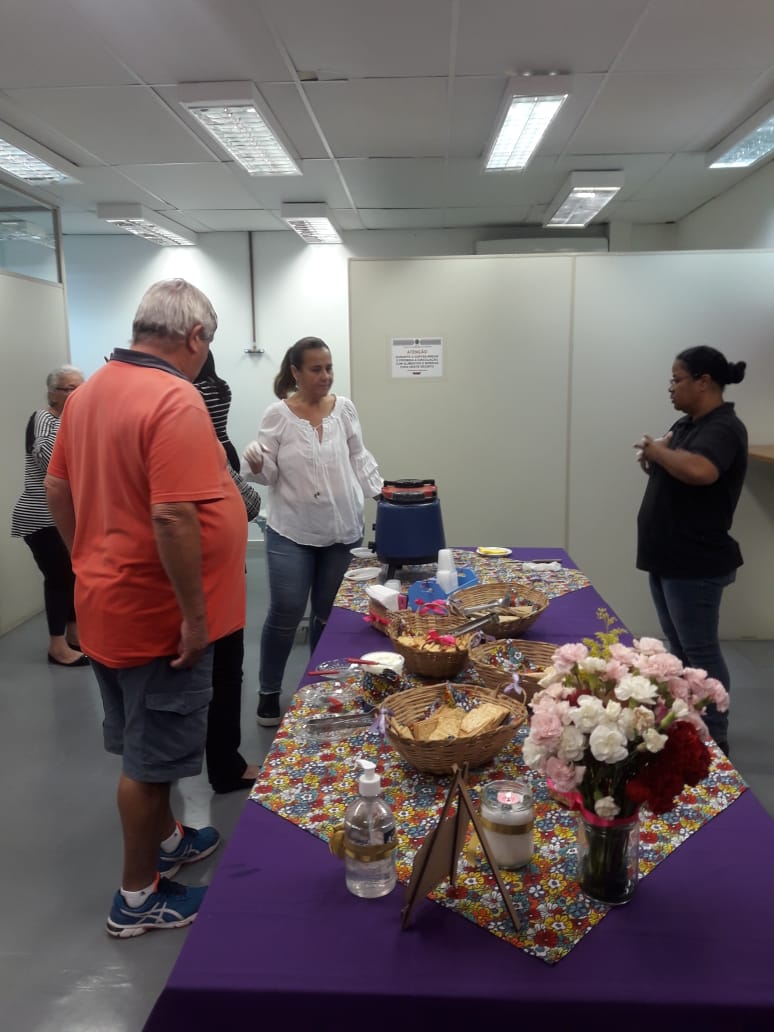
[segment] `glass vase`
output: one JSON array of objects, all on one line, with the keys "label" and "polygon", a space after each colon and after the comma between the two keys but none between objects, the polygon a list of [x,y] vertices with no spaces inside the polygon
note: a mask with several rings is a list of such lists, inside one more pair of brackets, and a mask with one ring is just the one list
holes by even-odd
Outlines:
[{"label": "glass vase", "polygon": [[584,894],[593,900],[608,906],[620,905],[629,901],[637,888],[639,861],[639,815],[613,821],[605,821],[580,809],[577,818],[577,875],[579,884]]}]

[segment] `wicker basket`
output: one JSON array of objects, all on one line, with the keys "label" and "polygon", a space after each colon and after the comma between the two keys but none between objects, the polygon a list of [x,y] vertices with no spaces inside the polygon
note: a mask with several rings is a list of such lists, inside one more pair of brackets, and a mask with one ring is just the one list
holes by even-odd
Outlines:
[{"label": "wicker basket", "polygon": [[380,603],[369,596],[369,614],[371,626],[376,630],[389,637],[389,626],[390,620],[397,614],[393,611],[389,611]]},{"label": "wicker basket", "polygon": [[529,701],[538,689],[538,682],[550,664],[557,645],[549,643],[517,639],[499,639],[470,649],[470,661],[480,679],[486,688],[498,692],[503,690],[512,680],[513,672],[503,668],[498,663],[498,659],[506,663],[521,654],[531,663],[539,667],[539,671],[518,671],[519,683],[525,690],[526,701]]},{"label": "wicker basket", "polygon": [[[506,696],[495,696],[489,691],[473,684],[453,685],[456,694],[463,695],[475,703],[494,701],[511,711],[510,722],[495,729],[474,736],[443,741],[417,741],[405,738],[394,731],[391,721],[387,721],[387,738],[404,760],[420,771],[436,774],[450,773],[454,764],[461,767],[466,763],[472,768],[480,767],[494,758],[511,740],[519,728],[527,719],[527,710],[523,704]],[[446,694],[447,684],[441,683],[408,689],[387,698],[383,705],[403,725],[423,718],[430,706]]]},{"label": "wicker basket", "polygon": [[530,586],[515,582],[500,582],[483,584],[457,590],[449,598],[449,612],[462,619],[471,617],[470,610],[478,606],[483,607],[501,598],[511,591],[533,607],[532,612],[526,615],[516,614],[509,616],[506,611],[493,616],[491,621],[482,628],[484,634],[498,638],[513,638],[529,629],[549,604],[548,597]]},{"label": "wicker basket", "polygon": [[400,635],[409,634],[422,635],[436,629],[440,634],[446,634],[465,622],[453,616],[433,614],[422,614],[406,611],[394,615],[387,630],[395,651],[405,658],[405,672],[424,677],[439,678],[452,678],[463,669],[468,660],[467,646],[470,640],[470,634],[458,637],[458,643],[465,647],[461,650],[446,652],[429,652],[401,644],[397,639]]}]

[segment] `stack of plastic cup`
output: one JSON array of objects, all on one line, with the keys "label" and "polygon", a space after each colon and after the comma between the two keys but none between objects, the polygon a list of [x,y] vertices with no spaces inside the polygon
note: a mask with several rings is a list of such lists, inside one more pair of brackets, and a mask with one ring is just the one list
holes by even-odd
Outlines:
[{"label": "stack of plastic cup", "polygon": [[441,589],[448,595],[458,587],[458,576],[451,549],[445,548],[438,551],[438,560],[436,578]]}]

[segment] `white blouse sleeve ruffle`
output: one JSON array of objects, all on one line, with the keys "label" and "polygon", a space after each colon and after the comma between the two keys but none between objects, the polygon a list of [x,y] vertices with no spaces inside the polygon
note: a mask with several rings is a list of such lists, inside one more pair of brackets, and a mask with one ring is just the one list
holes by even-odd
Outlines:
[{"label": "white blouse sleeve ruffle", "polygon": [[375,457],[365,448],[359,418],[354,405],[349,399],[342,399],[342,419],[347,431],[347,440],[352,470],[364,494],[368,497],[374,497],[382,491],[383,483]]}]

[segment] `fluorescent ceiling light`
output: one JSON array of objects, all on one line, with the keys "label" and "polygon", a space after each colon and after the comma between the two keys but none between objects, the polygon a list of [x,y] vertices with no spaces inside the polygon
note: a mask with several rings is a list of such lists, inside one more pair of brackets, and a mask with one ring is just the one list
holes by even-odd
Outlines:
[{"label": "fluorescent ceiling light", "polygon": [[305,242],[313,244],[336,244],[341,243],[341,239],[332,219],[327,205],[320,203],[287,203],[281,205],[281,217]]},{"label": "fluorescent ceiling light", "polygon": [[758,163],[771,154],[774,149],[774,101],[772,101],[736,129],[707,154],[707,167],[712,168],[746,168]]},{"label": "fluorescent ceiling light", "polygon": [[248,82],[230,83],[203,83],[181,84],[178,88],[178,99],[202,127],[252,176],[301,175],[300,170],[290,145],[252,83]]},{"label": "fluorescent ceiling light", "polygon": [[547,209],[543,223],[544,227],[583,228],[617,195],[624,183],[624,173],[620,171],[585,171],[571,173]]},{"label": "fluorescent ceiling light", "polygon": [[113,204],[97,204],[97,213],[98,217],[130,233],[150,242],[163,246],[194,246],[197,242],[197,235],[158,214],[147,209],[139,203]]},{"label": "fluorescent ceiling light", "polygon": [[0,138],[0,168],[21,180],[33,184],[43,184],[67,181],[71,181],[71,177],[33,154]]},{"label": "fluorescent ceiling light", "polygon": [[486,154],[484,171],[520,170],[525,167],[569,94],[569,77],[565,76],[516,77],[510,80],[501,106],[494,138]]}]

